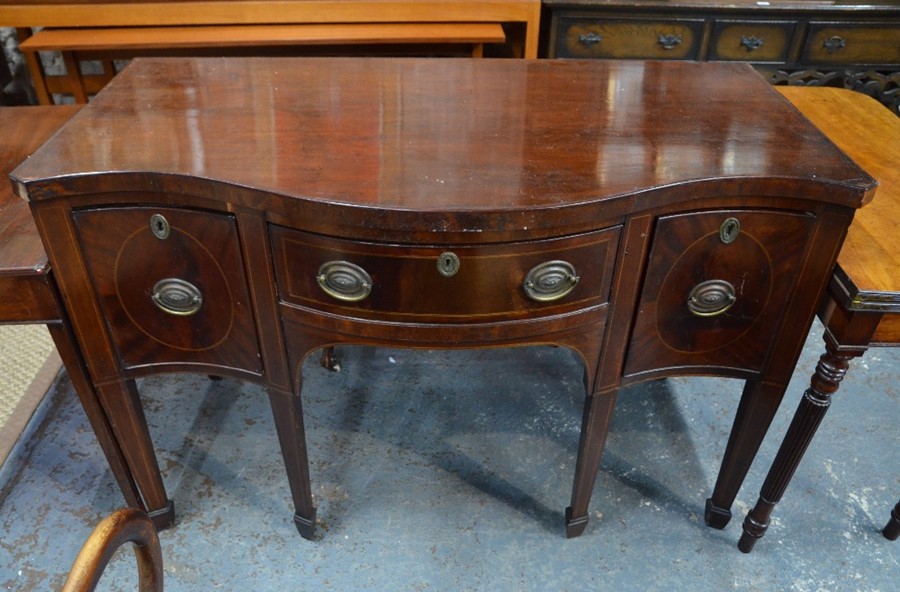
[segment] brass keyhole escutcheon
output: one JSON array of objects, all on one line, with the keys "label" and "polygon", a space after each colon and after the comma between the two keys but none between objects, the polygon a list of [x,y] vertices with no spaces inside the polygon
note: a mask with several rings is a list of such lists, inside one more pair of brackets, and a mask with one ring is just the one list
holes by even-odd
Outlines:
[{"label": "brass keyhole escutcheon", "polygon": [[725,244],[730,244],[736,240],[740,232],[741,227],[738,219],[733,217],[728,217],[722,224],[719,232],[720,240]]},{"label": "brass keyhole escutcheon", "polygon": [[160,214],[155,214],[151,216],[150,223],[150,227],[152,232],[158,239],[163,240],[168,239],[170,232],[170,226],[165,217]]},{"label": "brass keyhole escutcheon", "polygon": [[460,260],[456,254],[448,251],[443,253],[438,257],[437,264],[438,272],[444,277],[452,277],[459,271],[460,265]]}]

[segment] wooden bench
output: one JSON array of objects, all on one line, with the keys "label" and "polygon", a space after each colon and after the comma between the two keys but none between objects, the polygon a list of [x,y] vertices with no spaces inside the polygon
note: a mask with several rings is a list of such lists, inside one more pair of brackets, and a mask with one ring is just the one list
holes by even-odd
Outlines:
[{"label": "wooden bench", "polygon": [[[744,522],[739,548],[748,553],[767,530],[771,513],[783,494],[846,372],[851,359],[861,356],[872,346],[900,346],[900,252],[896,244],[900,223],[900,159],[896,150],[900,142],[900,119],[872,98],[849,90],[824,87],[778,87],[779,91],[839,147],[879,183],[874,200],[857,211],[838,258],[834,272],[818,314],[826,328],[824,338],[826,347],[761,490],[760,498]],[[896,532],[891,520],[885,532],[886,537]]]},{"label": "wooden bench", "polygon": [[[473,57],[482,57],[485,44],[506,42],[503,26],[497,23],[319,23],[314,24],[140,27],[84,28],[48,28],[40,31],[20,43],[40,104],[53,104],[53,94],[72,94],[76,103],[86,103],[89,96],[99,91],[116,74],[113,60],[144,56],[213,55],[256,55],[289,54],[303,47],[308,54],[317,48],[328,47],[330,52],[363,49],[368,53],[459,53],[464,51]],[[40,59],[39,52],[58,51],[62,53],[66,70],[65,76],[47,76]],[[88,76],[82,73],[79,63],[86,60],[100,60],[103,66],[103,74]]]}]

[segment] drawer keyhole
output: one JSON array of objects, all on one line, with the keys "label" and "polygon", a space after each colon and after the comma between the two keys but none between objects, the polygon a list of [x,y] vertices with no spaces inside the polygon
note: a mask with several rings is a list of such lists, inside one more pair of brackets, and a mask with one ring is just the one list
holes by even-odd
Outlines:
[{"label": "drawer keyhole", "polygon": [[438,272],[444,277],[452,277],[459,271],[460,265],[460,261],[457,255],[452,252],[444,252],[438,257],[437,266]]},{"label": "drawer keyhole", "polygon": [[724,221],[720,227],[719,235],[721,241],[725,244],[730,244],[736,240],[740,232],[741,227],[738,218],[730,217]]},{"label": "drawer keyhole", "polygon": [[150,223],[150,227],[152,232],[158,239],[163,240],[168,239],[170,232],[170,226],[165,217],[160,214],[155,214],[151,216]]}]

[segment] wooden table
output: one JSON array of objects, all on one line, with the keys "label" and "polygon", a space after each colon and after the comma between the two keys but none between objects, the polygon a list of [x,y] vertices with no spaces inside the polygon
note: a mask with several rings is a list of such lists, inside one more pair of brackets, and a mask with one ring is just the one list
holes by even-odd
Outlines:
[{"label": "wooden table", "polygon": [[900,144],[900,119],[869,97],[842,89],[785,87],[778,89],[833,141],[879,182],[877,198],[856,213],[818,314],[827,329],[824,336],[826,351],[821,358],[761,491],[760,499],[744,521],[744,531],[740,543],[741,550],[749,552],[766,531],[772,511],[781,498],[807,447],[813,437],[846,373],[851,359],[861,356],[872,346],[900,346],[900,254],[896,242],[900,232],[900,158],[896,149]]},{"label": "wooden table", "polygon": [[295,507],[294,521],[303,537],[312,537],[315,523],[301,405],[301,360],[317,349],[343,343],[408,347],[472,348],[553,344],[572,348],[584,363],[585,404],[566,533],[576,537],[587,527],[588,506],[619,387],[663,376],[706,373],[747,380],[716,485],[707,506],[706,523],[721,528],[792,374],[854,210],[870,196],[874,182],[745,64],[388,59],[136,60],[14,175],[21,196],[29,199],[95,388],[143,501],[161,527],[174,519],[133,380],[141,375],[180,371],[229,375],[263,384],[269,393]]},{"label": "wooden table", "polygon": [[12,169],[24,160],[78,111],[78,107],[0,107],[0,128],[4,131],[0,143],[0,177],[8,181],[0,184],[0,324],[46,324],[83,407],[127,502],[134,507],[143,507],[143,501],[130,473],[106,415],[93,388],[74,336],[69,318],[61,302],[58,288],[27,203],[14,194],[7,178]]}]

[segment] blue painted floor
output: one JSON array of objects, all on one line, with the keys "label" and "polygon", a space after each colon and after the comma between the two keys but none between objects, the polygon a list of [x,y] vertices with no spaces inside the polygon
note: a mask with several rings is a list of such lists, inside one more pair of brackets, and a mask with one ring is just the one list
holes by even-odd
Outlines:
[{"label": "blue painted floor", "polygon": [[[228,379],[215,382],[201,376],[155,376],[139,383],[168,491],[176,505],[177,525],[161,534],[167,591],[213,590],[536,590],[621,590],[897,591],[900,545],[879,534],[900,494],[900,349],[873,350],[856,361],[774,517],[770,532],[749,556],[737,551],[741,519],[756,499],[760,484],[821,351],[821,328],[816,325],[785,402],[735,504],[735,520],[722,532],[705,527],[702,517],[705,500],[712,488],[741,389],[740,381],[713,379],[672,379],[632,387],[621,392],[585,535],[572,541],[564,538],[563,517],[571,486],[583,396],[580,364],[564,348],[523,348],[460,353],[340,347],[341,372],[327,372],[310,359],[305,368],[304,397],[314,495],[318,509],[318,541],[302,540],[292,524],[289,494],[266,396],[260,388]],[[0,590],[57,590],[93,526],[124,503],[67,379],[63,375],[0,473]],[[137,590],[134,557],[128,550],[118,553],[101,582],[99,590]]]}]

